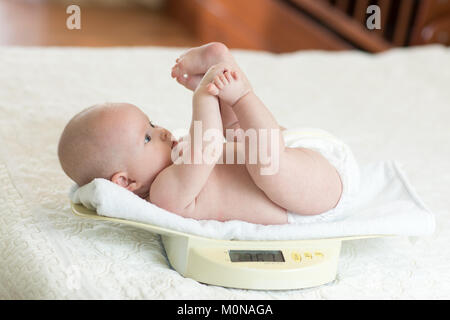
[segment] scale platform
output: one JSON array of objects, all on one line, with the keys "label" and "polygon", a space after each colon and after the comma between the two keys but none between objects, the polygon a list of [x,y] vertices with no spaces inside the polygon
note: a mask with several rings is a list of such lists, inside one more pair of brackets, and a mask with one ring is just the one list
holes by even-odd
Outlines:
[{"label": "scale platform", "polygon": [[172,267],[183,276],[190,278],[202,283],[226,287],[246,289],[273,290],[298,289],[318,286],[335,280],[342,241],[386,236],[384,235],[356,236],[307,240],[259,241],[223,240],[208,238],[181,232],[145,223],[97,215],[96,211],[87,208],[80,204],[71,203],[72,213],[83,217],[125,224],[150,231],[161,235],[163,244],[169,261]]}]

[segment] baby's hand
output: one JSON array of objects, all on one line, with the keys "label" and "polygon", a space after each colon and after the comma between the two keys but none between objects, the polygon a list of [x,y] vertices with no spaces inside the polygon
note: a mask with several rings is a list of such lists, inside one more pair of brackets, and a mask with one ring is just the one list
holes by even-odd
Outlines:
[{"label": "baby's hand", "polygon": [[222,74],[216,75],[211,83],[207,87],[208,92],[212,95],[217,96],[224,102],[228,104],[232,107],[243,97],[248,94],[251,90],[250,86],[245,82],[241,78],[236,71],[231,71],[225,70]]}]

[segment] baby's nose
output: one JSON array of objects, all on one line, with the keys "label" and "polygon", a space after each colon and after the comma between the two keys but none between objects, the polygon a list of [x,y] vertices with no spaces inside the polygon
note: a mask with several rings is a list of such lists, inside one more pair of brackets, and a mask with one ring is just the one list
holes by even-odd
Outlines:
[{"label": "baby's nose", "polygon": [[162,141],[164,141],[168,140],[170,135],[169,135],[168,131],[167,131],[163,129],[161,133],[160,132],[160,137]]}]

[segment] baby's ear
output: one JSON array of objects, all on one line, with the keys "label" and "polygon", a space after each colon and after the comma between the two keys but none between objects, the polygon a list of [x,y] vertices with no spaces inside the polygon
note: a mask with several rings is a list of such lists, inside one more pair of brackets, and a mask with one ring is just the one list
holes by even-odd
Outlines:
[{"label": "baby's ear", "polygon": [[129,180],[126,172],[117,172],[111,177],[111,181],[125,188],[128,188],[129,184]]},{"label": "baby's ear", "polygon": [[111,177],[111,181],[123,187],[132,192],[133,192],[140,187],[140,184],[128,178],[128,176],[126,172],[117,172]]}]

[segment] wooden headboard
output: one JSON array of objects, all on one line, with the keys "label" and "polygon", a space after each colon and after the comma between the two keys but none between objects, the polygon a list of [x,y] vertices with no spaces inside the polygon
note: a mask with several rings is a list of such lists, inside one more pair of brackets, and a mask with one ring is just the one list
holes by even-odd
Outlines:
[{"label": "wooden headboard", "polygon": [[[272,51],[273,52],[287,52],[305,49],[340,50],[351,49],[359,49],[370,52],[379,52],[392,47],[437,43],[450,44],[450,0],[244,0],[168,0],[168,9],[170,14],[179,20],[203,42],[220,41],[233,48],[241,48]],[[365,24],[370,15],[366,11],[369,5],[377,5],[380,9],[381,29],[369,30]]]}]

